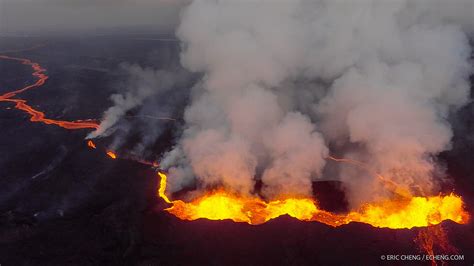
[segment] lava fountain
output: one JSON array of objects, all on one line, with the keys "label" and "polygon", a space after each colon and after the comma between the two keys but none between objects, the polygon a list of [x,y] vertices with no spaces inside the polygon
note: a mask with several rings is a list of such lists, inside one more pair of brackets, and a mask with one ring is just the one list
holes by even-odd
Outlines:
[{"label": "lava fountain", "polygon": [[257,196],[245,196],[232,193],[222,189],[205,193],[189,202],[185,202],[181,200],[170,200],[166,194],[167,175],[159,171],[160,185],[158,192],[158,196],[168,203],[173,205],[165,210],[183,220],[194,220],[202,218],[212,220],[223,220],[227,219],[237,222],[243,222],[253,225],[261,224],[283,215],[288,215],[302,221],[317,221],[334,227],[354,222],[359,222],[369,224],[375,227],[397,229],[419,227],[425,227],[438,224],[445,220],[451,220],[460,224],[466,224],[469,219],[469,214],[465,211],[463,201],[460,196],[453,194],[424,197],[414,196],[408,199],[392,200],[367,204],[357,210],[353,210],[346,214],[336,214],[320,209],[316,201],[312,198],[294,197],[283,198],[267,202]]}]

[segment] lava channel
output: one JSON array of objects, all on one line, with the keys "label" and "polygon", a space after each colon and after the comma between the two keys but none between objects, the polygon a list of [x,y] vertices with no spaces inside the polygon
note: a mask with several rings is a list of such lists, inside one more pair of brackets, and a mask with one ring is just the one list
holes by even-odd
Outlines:
[{"label": "lava channel", "polygon": [[99,125],[96,121],[90,120],[66,121],[46,118],[45,114],[42,112],[33,108],[32,106],[28,105],[26,100],[17,98],[12,98],[19,94],[34,88],[42,87],[49,78],[49,77],[46,73],[46,69],[39,64],[28,59],[12,57],[3,55],[0,55],[0,59],[16,61],[29,66],[33,69],[32,76],[37,78],[36,82],[19,89],[6,93],[0,96],[0,102],[8,102],[15,103],[15,108],[30,114],[30,121],[34,122],[38,122],[51,125],[55,125],[67,129],[98,129]]}]

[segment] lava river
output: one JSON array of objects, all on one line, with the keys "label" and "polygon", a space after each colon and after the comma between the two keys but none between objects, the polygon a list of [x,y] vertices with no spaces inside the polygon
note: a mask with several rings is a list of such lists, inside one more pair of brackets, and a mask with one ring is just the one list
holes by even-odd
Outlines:
[{"label": "lava river", "polygon": [[10,102],[15,104],[15,108],[30,114],[30,121],[53,125],[68,129],[96,129],[100,126],[96,121],[90,120],[66,121],[46,118],[45,114],[42,112],[33,108],[32,106],[28,105],[26,100],[17,98],[13,98],[17,95],[26,91],[43,86],[49,77],[46,73],[46,70],[39,64],[28,59],[12,57],[3,55],[0,55],[0,59],[14,61],[22,63],[24,65],[28,65],[33,69],[32,76],[36,78],[36,82],[16,90],[0,95],[0,102]]}]

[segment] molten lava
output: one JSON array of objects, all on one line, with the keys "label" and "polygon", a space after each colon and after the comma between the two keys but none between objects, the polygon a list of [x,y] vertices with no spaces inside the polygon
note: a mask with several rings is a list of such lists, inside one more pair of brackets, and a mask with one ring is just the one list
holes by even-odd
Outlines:
[{"label": "molten lava", "polygon": [[[439,254],[458,254],[457,249],[449,243],[448,236],[446,232],[441,225],[430,226],[425,228],[420,229],[418,235],[415,239],[415,241],[418,245],[422,251],[426,252],[427,255],[431,256],[431,265],[435,266],[438,262],[434,259],[434,255]],[[444,260],[441,265],[445,265]]]},{"label": "molten lava", "polygon": [[93,148],[91,149],[96,149],[96,146],[94,142],[90,140],[87,142],[88,147]]},{"label": "molten lava", "polygon": [[111,158],[113,159],[117,159],[117,155],[112,151],[108,151],[106,154]]},{"label": "molten lava", "polygon": [[445,220],[451,220],[457,223],[467,223],[469,217],[468,213],[464,210],[462,198],[454,194],[425,197],[413,197],[403,200],[395,200],[368,204],[359,209],[343,215],[333,213],[319,209],[316,201],[310,198],[286,198],[267,202],[256,196],[244,196],[228,192],[223,189],[207,193],[189,202],[185,202],[181,200],[171,200],[165,195],[167,180],[165,173],[158,173],[160,180],[160,186],[158,192],[159,197],[173,205],[165,210],[183,220],[194,220],[202,218],[213,220],[220,220],[229,219],[236,222],[245,222],[252,225],[261,224],[280,216],[287,215],[303,221],[317,221],[334,227],[353,222],[359,222],[369,224],[375,227],[383,227],[397,229],[404,228],[423,227],[438,224]]},{"label": "molten lava", "polygon": [[424,227],[438,224],[445,220],[451,220],[459,224],[467,223],[469,217],[468,213],[464,210],[462,198],[454,194],[426,197],[413,197],[407,200],[387,201],[376,204],[368,204],[362,208],[359,212],[351,212],[347,217],[351,220],[370,224],[376,227],[403,228]]},{"label": "molten lava", "polygon": [[36,77],[38,79],[35,83],[13,91],[0,95],[0,102],[10,102],[15,103],[15,108],[23,111],[27,113],[31,116],[30,121],[35,122],[40,122],[46,124],[50,124],[58,126],[63,128],[70,129],[86,129],[84,128],[99,129],[99,124],[94,121],[67,121],[50,119],[46,118],[44,113],[35,109],[31,106],[26,103],[26,100],[21,99],[11,98],[28,90],[39,87],[45,84],[45,83],[49,77],[45,73],[46,69],[42,68],[38,63],[33,62],[28,59],[19,58],[0,55],[0,59],[17,61],[22,63],[22,64],[30,66],[33,70],[32,76]]},{"label": "molten lava", "polygon": [[158,176],[160,177],[160,185],[158,191],[158,196],[163,199],[166,203],[172,203],[166,195],[165,192],[167,184],[167,177],[164,173],[158,172]]}]

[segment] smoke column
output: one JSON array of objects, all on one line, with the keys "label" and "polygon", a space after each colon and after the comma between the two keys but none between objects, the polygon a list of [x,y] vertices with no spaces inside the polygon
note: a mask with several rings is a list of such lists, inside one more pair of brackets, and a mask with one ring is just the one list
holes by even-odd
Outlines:
[{"label": "smoke column", "polygon": [[[472,70],[468,37],[473,25],[473,3],[469,1],[323,1],[225,1],[195,0],[183,10],[177,36],[183,43],[181,58],[183,66],[193,72],[204,73],[200,83],[193,88],[192,101],[185,111],[185,127],[175,147],[163,156],[162,166],[169,169],[171,189],[177,190],[195,181],[202,187],[223,186],[230,190],[244,194],[253,192],[255,179],[262,179],[263,194],[270,199],[282,195],[311,195],[311,182],[320,178],[330,152],[366,162],[376,171],[415,195],[434,194],[443,176],[443,169],[437,166],[436,155],[449,148],[452,134],[447,116],[469,100],[468,78]],[[344,181],[351,205],[386,198],[391,194],[378,179],[366,173],[345,166],[338,176],[331,177]]]},{"label": "smoke column", "polygon": [[[150,67],[144,67],[134,64],[123,63],[117,71],[121,78],[113,83],[117,92],[110,97],[113,105],[104,112],[100,125],[97,130],[88,134],[87,139],[110,137],[111,141],[108,148],[115,151],[125,149],[128,156],[143,158],[157,158],[152,148],[166,129],[178,124],[189,94],[189,86],[195,82],[196,78],[179,66],[179,62],[172,64],[176,59],[165,64],[167,68],[154,69]],[[157,54],[169,54],[156,49]],[[153,53],[149,56],[153,58]]]},{"label": "smoke column", "polygon": [[99,129],[89,134],[87,138],[93,138],[107,136],[114,132],[116,130],[113,126],[129,111],[143,104],[146,99],[154,95],[166,93],[166,91],[170,89],[176,78],[174,74],[170,72],[161,70],[155,70],[147,68],[143,68],[137,65],[122,64],[121,67],[128,77],[126,88],[124,92],[111,95],[114,105],[105,111]]}]

